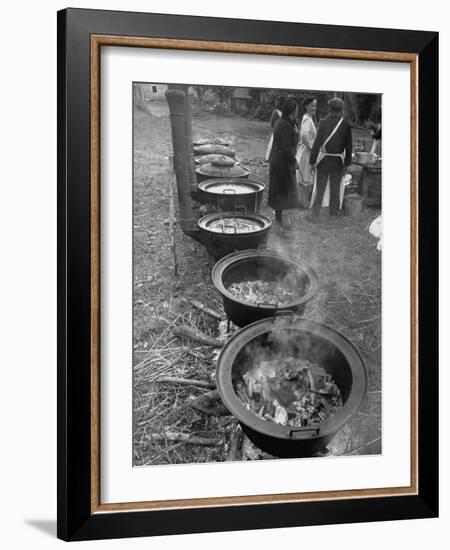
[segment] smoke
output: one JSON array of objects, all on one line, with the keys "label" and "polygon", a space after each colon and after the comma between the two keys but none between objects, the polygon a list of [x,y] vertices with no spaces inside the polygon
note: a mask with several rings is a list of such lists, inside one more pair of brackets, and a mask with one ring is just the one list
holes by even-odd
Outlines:
[{"label": "smoke", "polygon": [[308,332],[298,319],[276,319],[267,333],[249,342],[237,357],[233,369],[234,373],[233,380],[234,389],[247,409],[266,419],[279,424],[297,426],[325,420],[327,416],[335,413],[341,398],[339,388],[334,382],[328,366],[333,356],[333,349],[316,335]]}]

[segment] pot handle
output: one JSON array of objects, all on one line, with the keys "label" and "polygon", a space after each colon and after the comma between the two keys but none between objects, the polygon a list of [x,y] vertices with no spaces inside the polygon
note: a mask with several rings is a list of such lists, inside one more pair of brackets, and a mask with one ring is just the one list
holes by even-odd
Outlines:
[{"label": "pot handle", "polygon": [[307,434],[312,432],[314,436],[315,435],[318,435],[320,431],[320,428],[316,427],[312,428],[313,427],[298,427],[300,428],[296,428],[289,431],[289,438],[293,438],[295,435],[299,434],[303,434],[307,435]]},{"label": "pot handle", "polygon": [[278,303],[276,304],[271,303],[267,302],[259,302],[256,304],[259,309],[262,306],[269,306],[273,308],[273,307],[277,307]]},{"label": "pot handle", "polygon": [[235,225],[227,224],[223,224],[222,227],[222,233],[224,233],[224,228],[232,228],[235,235],[237,232],[236,227]]}]

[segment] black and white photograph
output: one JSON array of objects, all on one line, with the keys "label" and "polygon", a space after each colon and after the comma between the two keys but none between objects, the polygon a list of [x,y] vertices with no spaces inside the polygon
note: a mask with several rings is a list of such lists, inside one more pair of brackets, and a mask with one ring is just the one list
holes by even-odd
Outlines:
[{"label": "black and white photograph", "polygon": [[322,458],[382,454],[382,446],[382,210],[382,94],[329,89],[325,90],[267,88],[132,82],[133,137],[133,467],[295,458]]}]

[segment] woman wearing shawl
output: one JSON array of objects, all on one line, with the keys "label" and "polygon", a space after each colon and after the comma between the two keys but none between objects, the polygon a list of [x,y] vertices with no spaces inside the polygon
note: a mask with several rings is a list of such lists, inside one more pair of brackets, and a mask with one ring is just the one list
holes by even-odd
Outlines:
[{"label": "woman wearing shawl", "polygon": [[282,210],[296,208],[298,205],[298,198],[296,178],[295,172],[298,164],[295,155],[298,139],[298,131],[296,126],[296,122],[298,111],[298,105],[294,99],[288,98],[285,102],[282,109],[282,116],[277,123],[274,130],[272,151],[270,159],[270,177],[269,186],[268,205],[275,210],[275,220],[278,225],[282,227]]},{"label": "woman wearing shawl", "polygon": [[279,96],[276,101],[276,107],[272,113],[270,121],[271,129],[272,127],[272,132],[267,149],[265,159],[267,162],[270,161],[270,157],[272,148],[273,140],[273,133],[275,126],[276,122],[281,118],[282,114],[282,107],[286,100],[284,96]]},{"label": "woman wearing shawl", "polygon": [[308,208],[310,204],[312,188],[314,181],[314,175],[309,164],[311,149],[313,145],[317,132],[315,121],[315,115],[317,108],[317,99],[311,96],[304,99],[302,104],[305,110],[301,123],[299,139],[299,147],[296,156],[299,166],[297,173],[297,178],[299,198],[299,207]]}]

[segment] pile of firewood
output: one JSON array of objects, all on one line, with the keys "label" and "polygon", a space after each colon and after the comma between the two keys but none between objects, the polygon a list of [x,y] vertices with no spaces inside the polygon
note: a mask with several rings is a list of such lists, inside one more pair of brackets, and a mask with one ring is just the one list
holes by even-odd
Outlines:
[{"label": "pile of firewood", "polygon": [[235,388],[245,407],[264,419],[285,426],[311,426],[325,421],[336,413],[342,406],[342,400],[339,388],[328,373],[319,365],[306,360],[297,359],[293,357],[277,358],[259,361],[256,366],[245,372],[237,383]]}]

